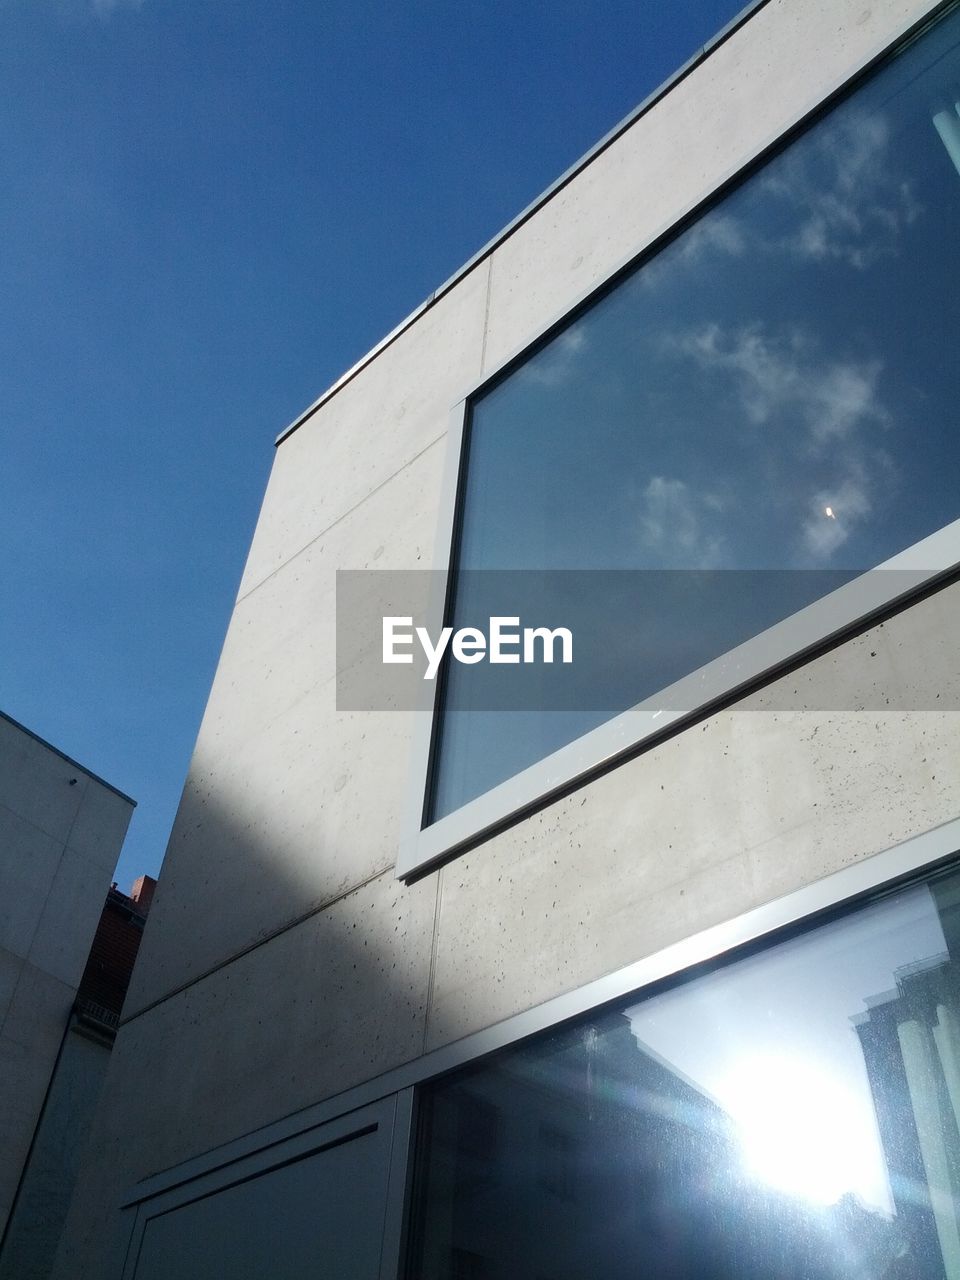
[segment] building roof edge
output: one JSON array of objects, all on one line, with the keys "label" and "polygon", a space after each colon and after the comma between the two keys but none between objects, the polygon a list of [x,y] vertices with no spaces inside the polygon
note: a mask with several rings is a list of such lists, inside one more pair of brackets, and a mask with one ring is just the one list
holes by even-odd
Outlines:
[{"label": "building roof edge", "polygon": [[69,764],[83,773],[89,778],[108,789],[133,807],[137,807],[137,801],[78,761],[61,750],[32,730],[18,721],[13,717],[0,710],[0,718],[18,729]]},{"label": "building roof edge", "polygon": [[771,0],[751,0],[748,4],[625,117],[565,171],[360,359],[350,367],[276,437],[275,447],[284,442],[319,408],[336,394],[415,322],[427,310],[449,291],[589,164],[698,66],[756,12]]}]

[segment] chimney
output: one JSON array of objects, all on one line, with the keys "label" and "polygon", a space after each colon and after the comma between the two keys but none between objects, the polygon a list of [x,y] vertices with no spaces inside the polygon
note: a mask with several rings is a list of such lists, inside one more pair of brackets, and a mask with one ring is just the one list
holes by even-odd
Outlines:
[{"label": "chimney", "polygon": [[134,882],[129,896],[139,907],[142,914],[146,916],[149,912],[157,882],[152,876],[142,875]]}]

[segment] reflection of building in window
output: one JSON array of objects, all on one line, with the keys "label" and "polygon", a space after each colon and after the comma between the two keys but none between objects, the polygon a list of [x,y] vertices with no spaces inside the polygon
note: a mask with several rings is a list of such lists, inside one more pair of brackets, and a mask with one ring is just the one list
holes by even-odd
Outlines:
[{"label": "reflection of building in window", "polygon": [[939,1274],[935,1259],[942,1252],[948,1277],[960,1275],[960,1244],[956,1208],[960,1200],[960,1071],[959,967],[946,957],[905,966],[896,973],[897,990],[867,999],[868,1012],[853,1019],[863,1050],[898,1218],[911,1240],[916,1257],[930,1258],[931,1274]]},{"label": "reflection of building in window", "polygon": [[456,1193],[458,1197],[468,1197],[479,1187],[496,1177],[497,1165],[499,1115],[495,1105],[481,1095],[468,1095],[456,1116],[456,1135],[458,1158],[456,1181]]},{"label": "reflection of building in window", "polygon": [[[490,1278],[507,1280],[516,1275],[550,1275],[568,1280],[631,1280],[645,1269],[659,1278],[728,1280],[836,1280],[836,1276],[882,1277],[886,1280],[954,1280],[950,1230],[955,1228],[952,1176],[956,1173],[956,1124],[948,1080],[950,1042],[930,1023],[930,1039],[943,1068],[938,1079],[914,1077],[912,1040],[897,1029],[917,1021],[918,1006],[947,1026],[957,1007],[957,972],[953,962],[927,961],[898,972],[898,995],[875,1003],[859,1023],[894,1195],[894,1213],[871,1207],[852,1190],[829,1202],[787,1190],[757,1175],[745,1158],[739,1121],[684,1072],[636,1039],[636,1006],[498,1056],[486,1065],[436,1088],[429,1104],[431,1146],[424,1184],[429,1210],[421,1236],[418,1277],[442,1280],[459,1252],[483,1260]],[[461,1147],[457,1119],[461,1107],[473,1133],[479,1116],[499,1115],[499,1138],[485,1172],[474,1141]],[[938,1134],[938,1165],[924,1146],[924,1132]],[[690,1036],[703,1035],[703,1028],[691,1017]],[[951,934],[949,915],[941,910],[945,937]],[[943,885],[932,896],[943,908]],[[708,1034],[723,1034],[721,1020]],[[726,1030],[742,1040],[735,1023]]]},{"label": "reflection of building in window", "polygon": [[542,1124],[539,1130],[538,1152],[540,1161],[539,1184],[547,1192],[565,1200],[576,1200],[576,1163],[579,1156],[577,1145],[572,1135],[550,1124]]},{"label": "reflection of building in window", "polygon": [[478,1254],[458,1248],[454,1248],[451,1255],[451,1280],[486,1280],[490,1273],[485,1259]]},{"label": "reflection of building in window", "polygon": [[960,102],[955,102],[934,113],[933,123],[956,169],[960,174]]},{"label": "reflection of building in window", "polygon": [[472,1096],[467,1099],[458,1116],[458,1143],[460,1152],[463,1158],[469,1161],[488,1162],[496,1158],[498,1135],[498,1112],[494,1105],[480,1096]]},{"label": "reflection of building in window", "polygon": [[[640,1050],[627,1018],[621,1017],[600,1035],[592,1027],[567,1035],[553,1051],[506,1055],[493,1071],[476,1073],[430,1107],[435,1156],[426,1177],[433,1208],[442,1199],[445,1209],[432,1215],[419,1274],[440,1278],[460,1253],[487,1259],[490,1277],[504,1278],[522,1274],[583,1278],[632,1276],[652,1240],[655,1253],[668,1250],[689,1212],[677,1191],[706,1176],[711,1150],[722,1165],[722,1153],[730,1154],[732,1140],[722,1112],[694,1086]],[[496,1168],[483,1177],[474,1156],[456,1145],[454,1115],[461,1105],[471,1117],[499,1111],[501,1140],[496,1148]],[[443,1145],[444,1129],[455,1143]],[[459,1171],[464,1164],[471,1170],[467,1179]],[[448,1240],[452,1251],[444,1252],[441,1240]]]}]

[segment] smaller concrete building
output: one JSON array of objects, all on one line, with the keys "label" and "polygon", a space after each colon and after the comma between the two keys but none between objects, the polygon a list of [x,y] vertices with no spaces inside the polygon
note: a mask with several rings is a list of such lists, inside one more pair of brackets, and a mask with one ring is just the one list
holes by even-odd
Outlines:
[{"label": "smaller concrete building", "polygon": [[[37,1149],[41,1116],[56,1170],[54,1200],[62,1200],[77,1142],[90,1119],[104,1069],[102,1042],[111,1042],[118,1015],[116,982],[107,976],[117,966],[90,945],[96,935],[102,951],[107,951],[117,909],[111,879],[135,802],[9,718],[0,713],[0,1239],[0,1274],[24,1277],[35,1273],[9,1263],[12,1245],[11,1212],[25,1184],[25,1167]],[[67,1205],[62,1203],[56,1224],[51,1216],[42,1233],[57,1232]],[[52,1108],[54,1071],[65,1088]],[[87,1031],[87,1040],[68,1034],[71,1028]],[[62,1122],[55,1134],[53,1116],[60,1109]],[[77,1000],[82,991],[88,993],[85,1009]],[[80,1107],[76,1088],[89,1100]],[[102,1041],[97,1047],[88,1037],[92,1033]]]}]

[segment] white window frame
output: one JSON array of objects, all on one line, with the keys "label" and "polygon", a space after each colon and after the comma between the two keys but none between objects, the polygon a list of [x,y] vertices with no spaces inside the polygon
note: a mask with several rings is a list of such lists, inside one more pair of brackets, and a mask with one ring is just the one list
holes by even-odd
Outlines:
[{"label": "white window frame", "polygon": [[[396,865],[396,878],[409,879],[478,844],[629,757],[653,745],[749,689],[771,682],[786,670],[839,643],[848,636],[895,613],[918,595],[960,571],[960,518],[860,576],[516,774],[437,821],[424,823],[432,792],[433,742],[446,682],[434,681],[428,710],[414,712],[408,809],[403,819]],[[647,261],[705,211],[746,180],[877,69],[877,65],[896,55],[914,35],[937,21],[956,1],[939,5],[876,51],[864,64],[809,106],[792,127],[766,142],[753,157],[738,164],[715,188],[671,221],[656,236],[578,298],[555,319],[489,372],[450,411],[438,526],[433,561],[436,585],[427,615],[428,634],[437,635],[448,619],[465,470],[465,448],[470,403],[616,284]]]}]

